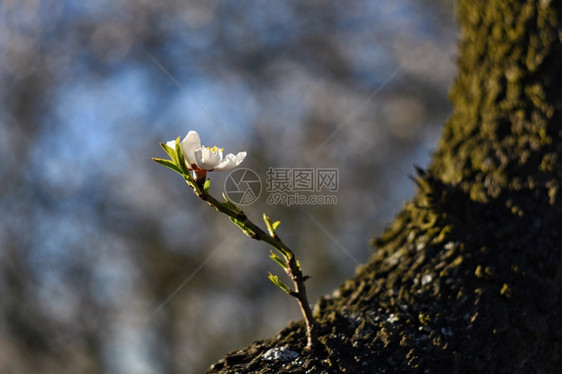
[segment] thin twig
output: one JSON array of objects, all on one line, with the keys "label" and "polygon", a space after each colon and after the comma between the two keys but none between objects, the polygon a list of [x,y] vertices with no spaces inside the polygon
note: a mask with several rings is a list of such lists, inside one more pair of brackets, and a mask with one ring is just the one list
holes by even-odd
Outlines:
[{"label": "thin twig", "polygon": [[308,277],[303,275],[300,265],[292,251],[287,247],[277,234],[275,229],[280,222],[274,223],[264,214],[264,218],[269,234],[264,231],[250,220],[240,208],[223,195],[225,202],[220,202],[207,192],[210,184],[206,177],[206,171],[201,169],[195,169],[193,165],[188,166],[179,143],[178,137],[173,148],[166,144],[160,144],[172,160],[153,158],[157,162],[173,170],[181,175],[197,196],[218,211],[226,215],[248,236],[254,239],[264,241],[273,247],[280,254],[278,255],[272,251],[271,258],[282,267],[294,284],[294,291],[275,276],[270,273],[270,280],[288,294],[297,299],[305,320],[306,326],[307,343],[305,350],[313,350],[317,343],[317,337],[313,314],[307,297],[305,283]]},{"label": "thin twig", "polygon": [[250,220],[240,208],[229,202],[223,203],[217,200],[204,189],[205,179],[196,180],[184,175],[184,179],[198,197],[220,212],[227,215],[236,221],[245,234],[254,239],[263,241],[269,244],[287,258],[287,267],[284,268],[286,273],[293,282],[295,290],[288,293],[297,299],[306,324],[307,344],[305,350],[312,350],[316,347],[317,339],[316,328],[311,308],[307,296],[305,282],[308,277],[304,276],[300,267],[293,253],[276,234],[270,235],[264,231]]}]

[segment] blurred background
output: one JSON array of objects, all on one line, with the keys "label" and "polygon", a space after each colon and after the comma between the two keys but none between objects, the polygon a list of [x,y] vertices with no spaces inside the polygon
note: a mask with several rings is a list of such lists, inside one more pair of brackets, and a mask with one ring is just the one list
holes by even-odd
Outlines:
[{"label": "blurred background", "polygon": [[[199,373],[229,351],[273,335],[291,320],[301,319],[297,303],[268,281],[267,272],[281,272],[268,257],[268,247],[246,237],[230,222],[197,199],[178,175],[151,161],[152,156],[165,157],[158,144],[197,129],[205,145],[222,145],[226,152],[248,151],[244,166],[257,172],[263,183],[261,196],[244,210],[258,224],[263,212],[282,223],[278,232],[296,254],[309,276],[309,296],[312,303],[353,275],[358,264],[367,261],[373,250],[367,241],[381,232],[414,191],[408,176],[414,173],[413,164],[427,165],[450,109],[446,93],[455,73],[455,46],[458,36],[452,0],[315,1],[306,2],[95,0],[2,0],[0,8],[0,373]],[[268,168],[336,168],[339,172],[338,204],[285,205],[267,203],[266,176]],[[220,197],[228,173],[211,173],[211,193]]]}]

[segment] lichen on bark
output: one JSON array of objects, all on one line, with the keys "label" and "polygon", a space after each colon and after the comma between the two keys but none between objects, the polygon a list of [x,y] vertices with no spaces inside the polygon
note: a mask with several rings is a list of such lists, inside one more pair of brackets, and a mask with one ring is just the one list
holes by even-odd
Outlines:
[{"label": "lichen on bark", "polygon": [[[312,353],[303,353],[304,323],[292,323],[272,339],[261,341],[228,355],[209,369],[209,373],[358,373],[421,372],[557,373],[562,365],[562,226],[562,204],[559,188],[562,178],[562,3],[553,1],[464,0],[458,5],[463,37],[459,45],[458,76],[451,90],[454,111],[445,126],[441,140],[428,170],[419,170],[416,177],[417,193],[404,207],[384,233],[373,241],[377,249],[370,261],[359,268],[355,277],[346,281],[334,294],[320,299],[315,311],[321,348]],[[301,354],[290,362],[265,361],[262,356],[271,347],[285,347]]]}]

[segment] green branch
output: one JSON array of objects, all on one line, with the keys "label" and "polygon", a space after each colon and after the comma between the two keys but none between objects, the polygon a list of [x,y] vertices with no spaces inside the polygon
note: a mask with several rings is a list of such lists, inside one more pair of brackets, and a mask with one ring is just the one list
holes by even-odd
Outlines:
[{"label": "green branch", "polygon": [[186,161],[180,143],[180,138],[176,138],[174,149],[166,144],[160,144],[165,152],[170,156],[171,160],[153,158],[154,161],[180,174],[198,197],[219,212],[224,214],[250,238],[263,241],[270,245],[276,252],[270,249],[270,258],[281,266],[293,283],[293,289],[280,280],[278,276],[269,273],[269,279],[283,291],[297,299],[306,323],[307,341],[306,350],[312,350],[317,345],[317,335],[311,308],[307,297],[305,283],[308,277],[303,275],[302,270],[292,251],[282,241],[276,231],[281,221],[272,222],[268,216],[264,214],[263,219],[267,228],[267,233],[251,221],[241,209],[223,194],[224,202],[218,201],[209,193],[210,181],[206,179],[206,172],[197,174],[197,170],[193,170],[195,178],[192,174],[192,168]]}]

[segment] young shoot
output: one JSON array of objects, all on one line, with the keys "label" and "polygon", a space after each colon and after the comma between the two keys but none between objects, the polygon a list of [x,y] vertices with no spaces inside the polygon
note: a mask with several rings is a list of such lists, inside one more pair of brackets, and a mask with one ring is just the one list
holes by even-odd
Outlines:
[{"label": "young shoot", "polygon": [[180,141],[180,137],[161,145],[171,159],[153,158],[153,160],[167,167],[181,175],[197,196],[221,213],[227,215],[233,223],[241,229],[244,234],[254,239],[264,241],[272,247],[270,251],[270,258],[278,264],[293,282],[292,288],[279,279],[277,275],[269,274],[269,279],[279,288],[297,300],[304,317],[306,325],[307,343],[305,349],[310,350],[316,347],[317,338],[312,311],[307,298],[305,283],[308,277],[304,276],[299,262],[293,253],[280,238],[276,231],[280,221],[273,222],[266,214],[262,215],[267,229],[267,233],[252,222],[238,206],[232,202],[223,194],[224,201],[218,201],[209,192],[210,182],[206,177],[208,172],[215,171],[227,171],[236,167],[246,158],[246,152],[240,152],[235,155],[231,153],[224,156],[222,148],[202,146],[199,135],[196,131],[190,130],[184,139]]}]

